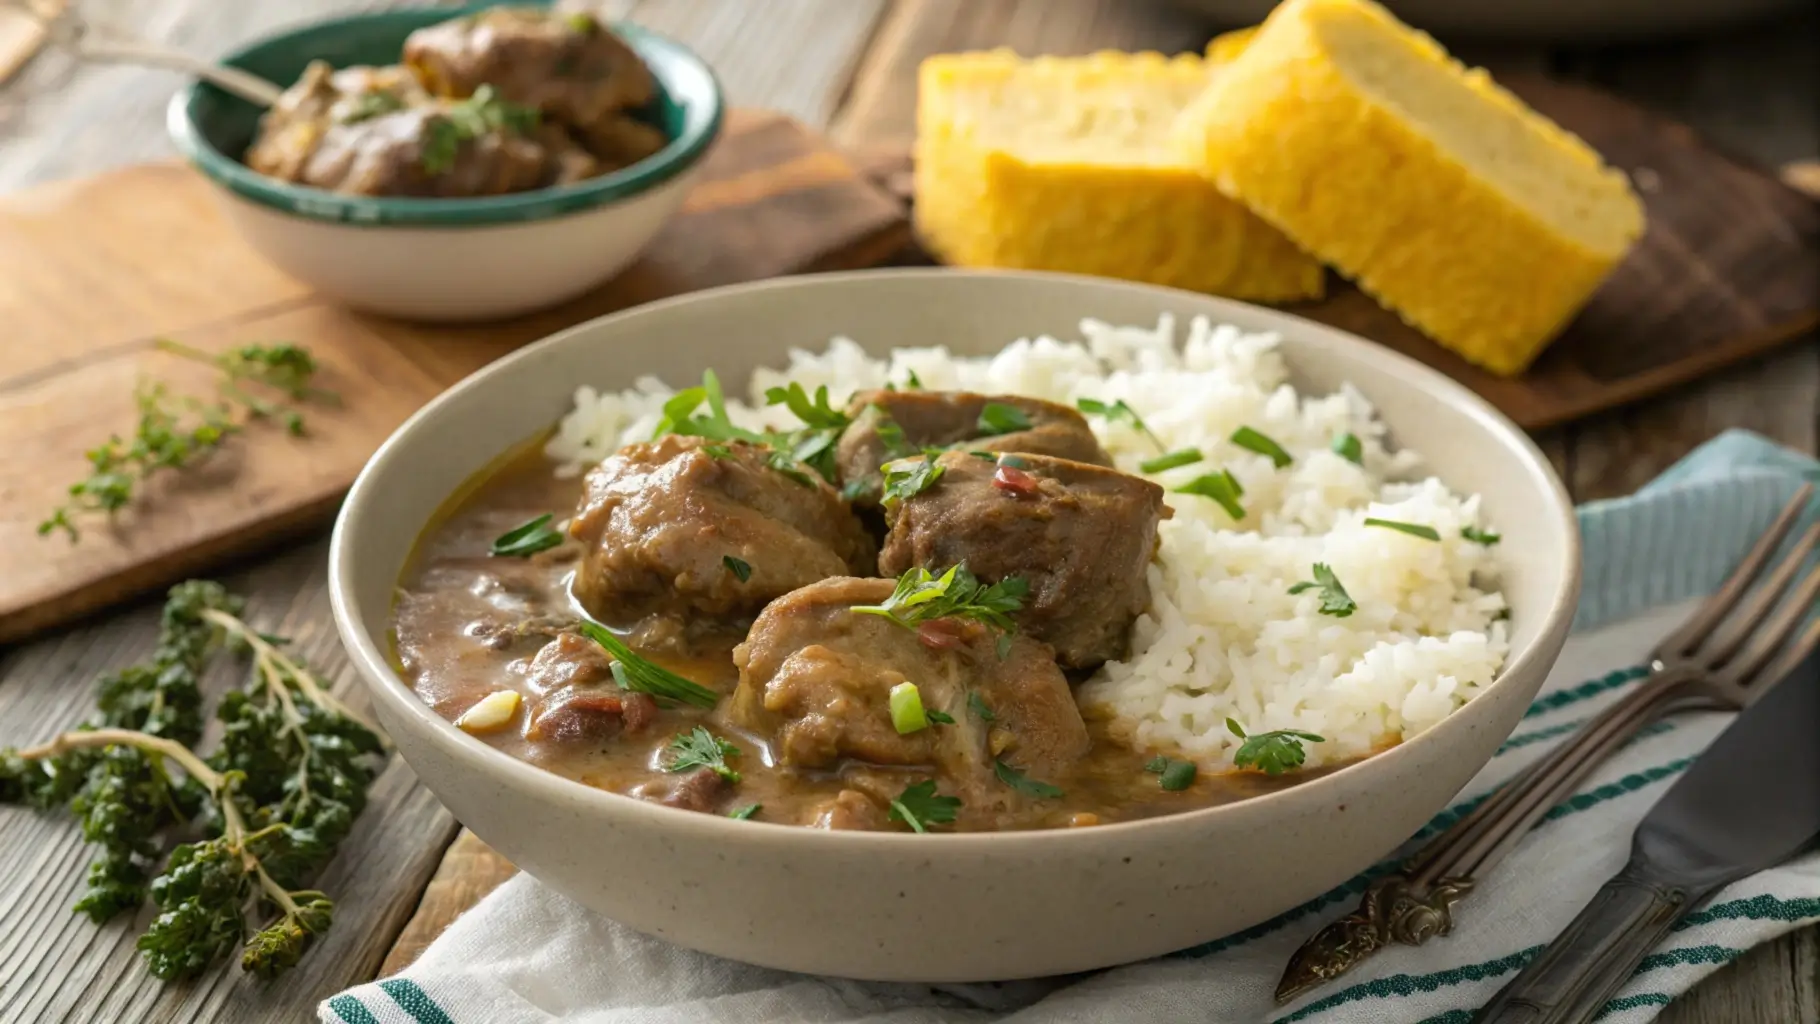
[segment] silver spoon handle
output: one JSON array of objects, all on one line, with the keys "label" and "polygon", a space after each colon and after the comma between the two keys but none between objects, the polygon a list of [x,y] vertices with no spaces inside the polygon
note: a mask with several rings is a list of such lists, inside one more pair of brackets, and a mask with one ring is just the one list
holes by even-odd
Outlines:
[{"label": "silver spoon handle", "polygon": [[207,61],[168,47],[138,39],[117,39],[101,40],[90,38],[82,41],[77,49],[79,56],[96,61],[166,68],[192,74],[256,105],[267,107],[274,105],[282,94],[282,88],[267,80],[243,70]]}]

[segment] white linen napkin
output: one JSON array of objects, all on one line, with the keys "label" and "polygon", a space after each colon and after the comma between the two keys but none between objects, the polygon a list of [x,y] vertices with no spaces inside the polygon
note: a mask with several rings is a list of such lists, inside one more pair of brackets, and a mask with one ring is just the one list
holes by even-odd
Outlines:
[{"label": "white linen napkin", "polygon": [[[797,1022],[804,1024],[1033,1024],[1206,1021],[1222,1024],[1461,1024],[1562,928],[1601,884],[1624,864],[1635,824],[1731,719],[1722,713],[1680,716],[1647,729],[1546,820],[1456,911],[1455,932],[1418,948],[1392,947],[1342,979],[1281,1008],[1270,997],[1288,955],[1319,927],[1354,908],[1367,882],[1396,862],[1393,857],[1340,887],[1257,927],[1166,957],[1081,977],[990,985],[874,984],[798,975],[730,962],[648,938],[580,907],[521,873],[462,916],[402,975],[355,987],[319,1005],[324,1024],[695,1024]],[[1513,772],[1545,755],[1580,723],[1635,685],[1644,653],[1721,579],[1804,479],[1820,477],[1820,466],[1752,435],[1733,431],[1705,445],[1634,497],[1582,507],[1586,586],[1574,635],[1536,702],[1488,766],[1411,843],[1442,829]],[[1669,1001],[1747,949],[1820,917],[1820,856],[1814,854],[1732,885],[1684,921],[1607,1006],[1604,1022],[1632,1024],[1652,1019]]]}]

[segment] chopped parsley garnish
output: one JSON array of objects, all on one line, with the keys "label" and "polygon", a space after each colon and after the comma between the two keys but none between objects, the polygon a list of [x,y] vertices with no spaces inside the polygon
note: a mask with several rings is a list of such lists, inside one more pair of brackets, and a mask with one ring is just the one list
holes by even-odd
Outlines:
[{"label": "chopped parsley garnish", "polygon": [[1374,518],[1366,518],[1363,522],[1364,526],[1392,529],[1416,537],[1432,541],[1440,541],[1439,532],[1431,526],[1398,521]]},{"label": "chopped parsley garnish", "polygon": [[751,820],[762,808],[763,804],[753,803],[728,812],[727,817],[738,820]]},{"label": "chopped parsley garnish", "polygon": [[1249,736],[1236,720],[1229,717],[1226,721],[1229,732],[1244,741],[1234,756],[1234,766],[1241,768],[1255,768],[1269,775],[1278,775],[1301,766],[1305,761],[1306,754],[1302,742],[1324,742],[1324,736],[1297,730],[1280,730]]},{"label": "chopped parsley garnish", "polygon": [[819,386],[812,397],[800,383],[792,382],[786,387],[772,387],[765,392],[767,405],[783,405],[808,427],[842,429],[848,425],[849,419],[844,412],[831,407],[827,386]]},{"label": "chopped parsley garnish", "polygon": [[1464,540],[1486,546],[1496,545],[1501,539],[1501,535],[1495,531],[1483,530],[1470,525],[1462,529],[1461,535]]},{"label": "chopped parsley garnish", "polygon": [[453,168],[462,145],[495,131],[526,135],[535,130],[541,120],[538,108],[511,103],[499,98],[491,84],[482,84],[468,98],[452,104],[427,123],[418,161],[424,172],[431,175],[439,175]]},{"label": "chopped parsley garnish", "polygon": [[1240,447],[1268,457],[1278,469],[1289,465],[1294,461],[1289,453],[1271,438],[1249,427],[1241,426],[1231,435],[1230,440]]},{"label": "chopped parsley garnish", "polygon": [[701,450],[707,454],[712,458],[718,460],[724,460],[732,457],[732,452],[730,448],[724,445],[716,444],[703,445]]},{"label": "chopped parsley garnish", "polygon": [[870,407],[876,414],[875,432],[892,458],[901,458],[916,454],[916,449],[909,444],[902,428],[882,406],[874,404]]},{"label": "chopped parsley garnish", "polygon": [[1029,417],[1022,409],[1003,403],[987,402],[980,412],[977,424],[978,435],[983,437],[1000,435],[1029,430],[1033,426]]},{"label": "chopped parsley garnish", "polygon": [[562,533],[551,526],[554,514],[546,513],[524,523],[501,535],[492,542],[488,553],[497,557],[527,557],[562,544]]},{"label": "chopped parsley garnish", "polygon": [[934,455],[925,455],[919,460],[901,459],[885,464],[882,468],[884,475],[884,485],[882,499],[887,504],[912,497],[931,487],[941,478],[945,471],[935,460]]},{"label": "chopped parsley garnish", "polygon": [[1238,500],[1244,493],[1243,488],[1229,470],[1223,469],[1215,473],[1205,474],[1176,489],[1176,493],[1192,494],[1210,498],[1218,503],[1233,520],[1242,520],[1245,516],[1245,510]]},{"label": "chopped parsley garnish", "polygon": [[1128,423],[1150,440],[1160,453],[1164,450],[1164,446],[1160,439],[1153,433],[1139,414],[1122,399],[1117,400],[1110,404],[1091,398],[1077,399],[1076,405],[1081,412],[1102,417],[1109,422],[1123,422]]},{"label": "chopped parsley garnish", "polygon": [[998,778],[1008,786],[1015,790],[1037,799],[1056,799],[1064,796],[1064,791],[1053,785],[1029,778],[1022,772],[1001,760],[994,760],[994,769]]},{"label": "chopped parsley garnish", "polygon": [[930,722],[941,724],[954,724],[955,720],[952,716],[942,711],[931,709],[927,709],[925,713]]},{"label": "chopped parsley garnish", "polygon": [[889,820],[902,821],[917,833],[925,833],[929,825],[953,823],[962,803],[959,798],[937,795],[935,781],[931,779],[907,786],[898,797],[890,801]]},{"label": "chopped parsley garnish", "polygon": [[1159,755],[1145,765],[1146,771],[1160,776],[1159,783],[1162,790],[1174,792],[1188,788],[1194,781],[1198,773],[1197,765],[1192,761],[1184,760],[1175,760]]},{"label": "chopped parsley garnish", "polygon": [[776,439],[778,448],[788,451],[790,459],[808,465],[830,483],[837,481],[838,469],[835,464],[836,444],[841,433],[850,422],[850,417],[830,404],[826,386],[818,387],[812,397],[800,383],[792,382],[786,387],[773,387],[766,391],[767,405],[783,405],[805,425],[800,429]]},{"label": "chopped parsley garnish", "polygon": [[1138,468],[1145,473],[1159,473],[1167,470],[1197,463],[1203,460],[1204,456],[1198,448],[1191,447],[1178,450],[1141,462]]},{"label": "chopped parsley garnish", "polygon": [[346,112],[340,119],[343,124],[355,124],[404,109],[405,104],[401,98],[394,93],[383,90],[375,90],[364,93],[353,99]]},{"label": "chopped parsley garnish", "polygon": [[774,451],[767,457],[766,466],[801,486],[814,488],[817,482],[807,473],[798,468],[798,464],[787,452]]},{"label": "chopped parsley garnish", "polygon": [[1359,439],[1354,434],[1347,432],[1335,438],[1331,444],[1331,450],[1336,454],[1356,464],[1362,465],[1362,445]]},{"label": "chopped parsley garnish", "polygon": [[903,682],[892,687],[888,696],[889,711],[894,729],[899,735],[907,735],[928,728],[930,723],[929,718],[925,711],[917,684],[910,682]]},{"label": "chopped parsley garnish", "polygon": [[710,709],[719,703],[719,695],[713,691],[639,656],[620,638],[596,623],[584,621],[576,625],[581,633],[604,648],[615,658],[610,671],[621,687],[630,691],[647,693],[653,696]]},{"label": "chopped parsley garnish", "polygon": [[854,606],[851,612],[884,616],[904,627],[914,629],[920,622],[949,617],[975,620],[1008,634],[1016,628],[1009,616],[1022,608],[1029,584],[1021,577],[1012,576],[991,585],[984,584],[962,565],[955,565],[938,577],[921,567],[912,568],[899,577],[893,593],[882,606]]},{"label": "chopped parsley garnish", "polygon": [[[710,369],[704,370],[702,385],[681,390],[663,404],[663,416],[653,433],[654,438],[670,434],[701,437],[716,441],[740,440],[768,446],[774,438],[738,427],[732,423],[726,412],[723,392],[717,375]],[[707,416],[697,416],[697,411],[705,402],[708,408]]]},{"label": "chopped parsley garnish", "polygon": [[722,561],[723,565],[742,583],[746,582],[750,579],[752,572],[750,564],[743,560],[730,555],[724,555]]},{"label": "chopped parsley garnish", "polygon": [[727,764],[727,757],[737,758],[741,752],[734,744],[713,734],[705,727],[696,726],[691,732],[674,737],[668,747],[662,766],[665,771],[674,773],[704,766],[730,783],[741,782],[741,774]]},{"label": "chopped parsley garnish", "polygon": [[1305,591],[1318,588],[1320,592],[1320,613],[1339,618],[1349,617],[1356,609],[1356,605],[1328,564],[1315,563],[1312,568],[1314,580],[1298,582],[1288,589],[1289,594],[1296,595]]},{"label": "chopped parsley garnish", "polygon": [[969,710],[982,721],[990,723],[996,721],[996,714],[986,703],[977,691],[970,691],[967,700]]},{"label": "chopped parsley garnish", "polygon": [[913,369],[907,369],[907,382],[905,386],[906,390],[924,390],[924,384]]}]

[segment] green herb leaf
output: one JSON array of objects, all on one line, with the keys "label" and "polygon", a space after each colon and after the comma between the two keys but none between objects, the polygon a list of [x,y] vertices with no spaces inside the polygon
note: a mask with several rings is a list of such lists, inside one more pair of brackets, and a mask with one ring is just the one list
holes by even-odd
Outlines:
[{"label": "green herb leaf", "polygon": [[935,781],[931,779],[907,786],[898,797],[890,801],[889,819],[905,822],[916,833],[925,833],[929,825],[952,823],[963,803],[957,798],[937,795]]},{"label": "green herb leaf", "polygon": [[527,557],[560,545],[564,539],[561,532],[551,526],[553,514],[547,513],[530,520],[497,537],[492,543],[489,550],[490,555],[497,557]]},{"label": "green herb leaf", "polygon": [[905,386],[907,390],[924,390],[924,384],[913,369],[907,369],[907,382]]},{"label": "green herb leaf", "polygon": [[1243,488],[1229,470],[1223,469],[1215,473],[1205,474],[1176,489],[1176,493],[1192,494],[1210,498],[1218,503],[1233,520],[1242,520],[1245,516],[1245,510],[1238,500],[1243,494]]},{"label": "green herb leaf", "polygon": [[727,758],[739,756],[740,751],[734,744],[713,734],[705,727],[697,726],[691,732],[675,736],[668,747],[662,767],[665,771],[674,773],[704,767],[731,783],[741,782],[741,774],[727,764]]},{"label": "green herb leaf", "polygon": [[[663,404],[663,417],[654,431],[654,438],[672,434],[703,437],[715,441],[743,440],[750,443],[774,447],[775,437],[741,428],[732,423],[726,411],[721,385],[713,369],[703,371],[703,382],[701,386],[681,390]],[[706,416],[696,414],[704,402],[709,409]]]},{"label": "green herb leaf", "polygon": [[874,430],[891,458],[902,458],[917,454],[917,449],[909,444],[902,428],[881,405],[874,404],[869,407],[875,414]]},{"label": "green herb leaf", "polygon": [[903,682],[892,687],[888,695],[888,707],[894,730],[901,735],[907,735],[928,728],[930,723],[922,702],[920,692],[915,683]]},{"label": "green herb leaf", "polygon": [[1117,400],[1110,405],[1097,399],[1083,398],[1077,400],[1077,408],[1084,413],[1101,416],[1111,423],[1124,422],[1129,424],[1150,440],[1160,453],[1165,450],[1162,442],[1151,430],[1135,410],[1122,399]]},{"label": "green herb leaf", "polygon": [[955,720],[952,716],[942,711],[931,709],[926,709],[926,715],[929,721],[938,724],[954,724]]},{"label": "green herb leaf", "polygon": [[1462,529],[1461,535],[1464,540],[1486,546],[1496,545],[1501,539],[1501,535],[1495,531],[1483,530],[1470,525]]},{"label": "green herb leaf", "polygon": [[1288,589],[1289,594],[1296,595],[1308,590],[1319,588],[1321,605],[1318,612],[1338,618],[1351,616],[1357,607],[1328,564],[1314,563],[1313,568],[1314,581],[1297,582]]},{"label": "green herb leaf", "polygon": [[1001,760],[994,760],[995,773],[1000,780],[1013,789],[1037,799],[1057,799],[1064,795],[1063,790],[1050,784],[1029,778],[1022,772]]},{"label": "green herb leaf", "polygon": [[967,700],[969,710],[977,717],[983,721],[989,723],[996,721],[996,714],[985,702],[978,691],[970,691]]},{"label": "green herb leaf", "polygon": [[1440,541],[1440,535],[1432,526],[1374,518],[1366,518],[1363,522],[1365,526],[1390,529],[1423,539],[1434,541]]},{"label": "green herb leaf", "polygon": [[1268,457],[1278,469],[1292,464],[1293,460],[1289,453],[1271,438],[1249,427],[1241,426],[1231,435],[1230,440],[1240,447]]},{"label": "green herb leaf", "polygon": [[752,571],[750,564],[739,558],[729,555],[724,555],[722,561],[724,566],[742,583],[749,581]]},{"label": "green herb leaf", "polygon": [[812,488],[816,486],[816,480],[798,467],[797,463],[786,452],[774,451],[767,458],[766,465],[798,485]]},{"label": "green herb leaf", "polygon": [[1204,457],[1199,449],[1192,447],[1178,450],[1141,462],[1139,467],[1142,472],[1152,474],[1200,462]]},{"label": "green herb leaf", "polygon": [[853,606],[853,613],[881,615],[911,630],[924,621],[951,617],[974,620],[1008,633],[1016,629],[1009,615],[1022,608],[1029,584],[1021,577],[1012,576],[989,586],[982,583],[962,565],[955,565],[937,577],[919,566],[900,575],[892,596],[881,606]]},{"label": "green herb leaf", "polygon": [[840,498],[849,503],[857,501],[867,490],[867,482],[862,479],[854,479],[843,484],[840,490]]},{"label": "green herb leaf", "polygon": [[736,809],[728,813],[727,817],[739,820],[751,820],[762,808],[762,804],[754,803]]},{"label": "green herb leaf", "polygon": [[800,383],[792,382],[786,387],[773,387],[766,390],[767,405],[783,405],[808,427],[843,429],[851,422],[845,413],[832,407],[829,401],[829,392],[825,385],[819,386],[812,397]]},{"label": "green herb leaf", "polygon": [[1323,736],[1299,730],[1280,730],[1249,736],[1233,718],[1227,718],[1226,723],[1229,731],[1244,741],[1234,756],[1234,766],[1241,768],[1254,768],[1272,776],[1300,767],[1305,761],[1304,742],[1324,742]]},{"label": "green herb leaf", "polygon": [[461,146],[493,132],[523,136],[535,131],[542,119],[537,107],[524,106],[503,100],[490,84],[482,84],[467,98],[447,105],[425,125],[425,137],[420,148],[419,163],[424,172],[433,176],[447,172],[455,165]]},{"label": "green herb leaf", "polygon": [[979,416],[976,427],[979,436],[985,437],[1001,435],[1029,430],[1032,426],[1029,416],[1021,409],[1011,405],[993,402],[987,402],[983,407]]},{"label": "green herb leaf", "polygon": [[913,497],[934,485],[945,473],[944,467],[938,464],[933,455],[925,455],[920,460],[900,459],[885,464],[882,468],[884,475],[883,502],[889,504]]},{"label": "green herb leaf", "polygon": [[615,659],[611,669],[615,679],[624,689],[709,709],[715,707],[720,699],[717,693],[656,664],[638,655],[621,639],[597,623],[582,621],[576,625],[581,633],[607,650]]},{"label": "green herb leaf", "polygon": [[1354,434],[1347,432],[1334,439],[1331,445],[1331,451],[1356,464],[1362,465],[1362,445],[1359,439]]}]

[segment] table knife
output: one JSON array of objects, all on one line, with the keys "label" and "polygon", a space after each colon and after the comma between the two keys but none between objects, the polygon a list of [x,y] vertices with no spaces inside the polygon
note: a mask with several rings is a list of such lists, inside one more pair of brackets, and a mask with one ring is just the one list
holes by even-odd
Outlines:
[{"label": "table knife", "polygon": [[1676,922],[1728,884],[1789,859],[1820,836],[1820,654],[1812,657],[1736,719],[1643,819],[1634,834],[1630,862],[1598,892],[1561,935],[1535,958],[1473,1018],[1474,1024],[1584,1024],[1590,1022]]}]

